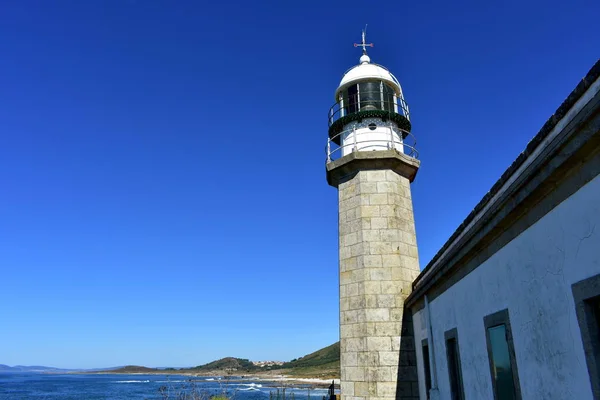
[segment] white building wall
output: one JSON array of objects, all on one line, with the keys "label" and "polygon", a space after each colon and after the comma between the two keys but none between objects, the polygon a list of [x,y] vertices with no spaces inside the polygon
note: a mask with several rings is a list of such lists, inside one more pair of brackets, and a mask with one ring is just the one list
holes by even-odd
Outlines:
[{"label": "white building wall", "polygon": [[424,368],[424,363],[422,349],[422,339],[428,338],[426,318],[426,311],[423,309],[413,315],[413,324],[415,343],[417,366],[417,371],[419,387],[419,395],[420,399],[427,399],[426,390]]},{"label": "white building wall", "polygon": [[[571,290],[571,284],[600,273],[600,176],[590,182],[517,237],[477,268],[430,303],[435,355],[440,399],[450,399],[450,393],[444,334],[448,329],[457,328],[465,399],[493,399],[492,387],[483,317],[508,307],[521,390],[523,399],[593,399],[582,342]],[[426,399],[421,346],[421,340],[427,336],[424,309],[413,315],[421,399]]]}]

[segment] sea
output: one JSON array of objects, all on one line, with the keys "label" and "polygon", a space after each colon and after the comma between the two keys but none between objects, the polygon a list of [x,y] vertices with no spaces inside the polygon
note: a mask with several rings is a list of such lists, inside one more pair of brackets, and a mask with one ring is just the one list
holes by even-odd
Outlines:
[{"label": "sea", "polygon": [[[271,382],[240,378],[204,377],[196,377],[176,375],[72,374],[10,373],[0,373],[0,400],[26,400],[30,399],[57,400],[123,400],[127,399],[154,400],[209,400],[211,396],[216,396],[226,392],[231,400],[322,400],[327,394],[327,389],[315,388],[308,385],[292,384],[288,382]],[[285,387],[285,399],[283,391]]]}]

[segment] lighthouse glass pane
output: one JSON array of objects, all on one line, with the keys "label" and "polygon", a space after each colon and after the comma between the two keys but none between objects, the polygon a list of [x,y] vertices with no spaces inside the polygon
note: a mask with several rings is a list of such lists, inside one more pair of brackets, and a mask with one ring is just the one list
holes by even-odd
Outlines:
[{"label": "lighthouse glass pane", "polygon": [[383,89],[384,109],[387,111],[393,112],[395,111],[394,104],[394,90],[389,86],[385,84],[383,85]]},{"label": "lighthouse glass pane", "polygon": [[374,81],[372,82],[362,82],[359,84],[360,102],[360,110],[363,111],[377,109],[381,109],[381,98],[380,81]]},{"label": "lighthouse glass pane", "polygon": [[358,85],[353,85],[349,87],[343,92],[344,98],[344,104],[345,114],[354,113],[358,111]]}]

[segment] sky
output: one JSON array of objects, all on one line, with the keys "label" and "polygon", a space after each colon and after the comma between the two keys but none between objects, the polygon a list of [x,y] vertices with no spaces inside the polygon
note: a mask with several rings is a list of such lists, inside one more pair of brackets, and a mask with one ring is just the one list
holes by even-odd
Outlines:
[{"label": "sky", "polygon": [[358,62],[361,50],[353,47],[366,23],[371,61],[387,66],[402,83],[422,164],[412,188],[420,263],[423,268],[598,59],[597,26],[600,4],[597,0],[484,2],[478,1],[361,2],[349,1],[257,2],[24,0],[3,2],[0,14],[0,364],[45,365],[68,368],[90,368],[134,364],[154,367],[199,365],[225,356],[262,360],[290,360],[338,341],[338,269],[337,192],[325,181],[326,116],[343,73]]}]

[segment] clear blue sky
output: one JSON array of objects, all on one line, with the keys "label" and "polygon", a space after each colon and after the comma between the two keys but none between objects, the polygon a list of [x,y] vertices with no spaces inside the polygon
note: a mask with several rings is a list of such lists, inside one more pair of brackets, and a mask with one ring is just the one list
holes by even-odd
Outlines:
[{"label": "clear blue sky", "polygon": [[597,60],[599,1],[414,2],[216,2],[147,0],[73,1],[4,1],[0,19],[0,363],[86,368],[128,364],[189,367],[228,355],[256,359],[291,359],[338,341],[337,236],[337,191],[326,184],[323,151],[327,135],[327,113],[343,71],[357,63],[361,51],[352,46],[367,22],[371,59],[390,68],[404,86],[422,163],[413,191],[421,266],[425,265]]}]

